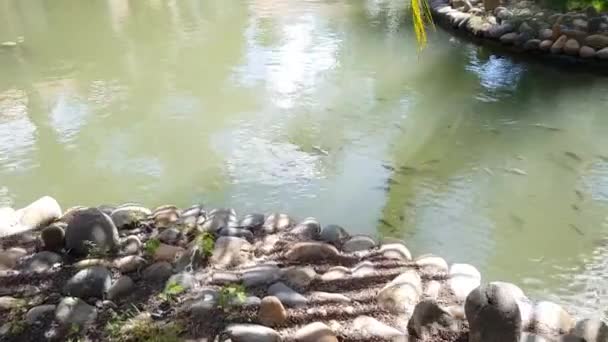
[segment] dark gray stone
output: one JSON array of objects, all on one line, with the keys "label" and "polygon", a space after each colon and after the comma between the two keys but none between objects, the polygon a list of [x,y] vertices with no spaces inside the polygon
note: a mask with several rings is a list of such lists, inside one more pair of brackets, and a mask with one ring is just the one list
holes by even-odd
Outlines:
[{"label": "dark gray stone", "polygon": [[264,224],[265,220],[265,216],[262,214],[253,213],[255,214],[249,214],[243,217],[240,221],[238,225],[241,228],[247,229],[253,232],[257,231],[257,230],[261,229]]},{"label": "dark gray stone", "polygon": [[82,325],[93,322],[97,316],[97,312],[94,306],[89,305],[81,299],[72,297],[64,297],[57,306],[55,313],[56,320],[61,323],[67,325],[77,324],[78,325]]},{"label": "dark gray stone", "polygon": [[522,323],[519,308],[515,298],[506,288],[495,284],[487,284],[479,287],[474,290],[468,295],[465,305],[465,311],[470,327],[469,342],[483,342],[487,341],[502,342],[517,342],[520,340]]},{"label": "dark gray stone", "polygon": [[300,307],[305,305],[308,303],[308,299],[302,295],[281,282],[279,282],[272,285],[268,288],[268,294],[276,297],[284,304],[289,307]]},{"label": "dark gray stone", "polygon": [[68,295],[85,299],[90,297],[103,298],[104,294],[108,291],[111,285],[111,272],[104,267],[98,266],[85,269],[78,272],[68,280],[64,288],[64,293]]},{"label": "dark gray stone", "polygon": [[118,247],[119,243],[119,238],[118,231],[112,220],[98,209],[94,208],[80,210],[76,212],[68,224],[65,233],[65,240],[66,248],[71,252],[78,255],[83,255],[88,254],[91,242],[94,246],[102,251],[112,250]]},{"label": "dark gray stone", "polygon": [[22,268],[23,272],[31,272],[38,273],[45,272],[51,269],[53,265],[62,263],[63,260],[61,255],[51,252],[47,251],[43,251],[35,254],[25,262]]},{"label": "dark gray stone", "polygon": [[64,232],[65,224],[63,223],[57,223],[46,227],[42,230],[41,234],[41,238],[43,242],[45,249],[51,251],[60,251],[64,247],[65,239],[65,230]]},{"label": "dark gray stone", "polygon": [[235,228],[238,226],[238,222],[236,212],[234,209],[223,208],[221,209],[214,209],[209,213],[207,218],[202,227],[203,231],[217,234],[221,230],[224,228]]},{"label": "dark gray stone", "polygon": [[431,336],[439,334],[442,331],[457,331],[459,327],[456,320],[449,311],[442,307],[436,302],[433,300],[424,300],[417,304],[408,323],[407,328],[410,335],[422,340],[428,340]]},{"label": "dark gray stone", "polygon": [[178,242],[179,239],[181,238],[182,234],[180,230],[176,228],[165,228],[158,236],[158,238],[161,242],[172,245]]},{"label": "dark gray stone", "polygon": [[237,237],[245,239],[249,241],[253,241],[253,234],[250,230],[242,228],[230,227],[225,227],[220,230],[219,233],[220,236],[230,236]]},{"label": "dark gray stone", "polygon": [[321,228],[319,222],[315,218],[309,217],[295,226],[290,232],[295,235],[302,239],[314,240],[318,239],[320,234]]},{"label": "dark gray stone", "polygon": [[326,225],[321,231],[319,238],[319,240],[329,243],[335,246],[340,247],[344,241],[350,237],[348,233],[345,229],[340,226],[336,225]]},{"label": "dark gray stone", "polygon": [[119,229],[126,229],[134,227],[138,225],[142,221],[146,219],[151,215],[151,211],[147,208],[137,205],[125,205],[119,207],[113,211],[110,215],[111,218],[118,230]]},{"label": "dark gray stone", "polygon": [[131,278],[127,276],[122,276],[111,286],[107,292],[107,298],[110,300],[114,300],[127,295],[133,291],[135,284]]},{"label": "dark gray stone", "polygon": [[587,342],[604,342],[608,341],[608,326],[604,322],[599,319],[586,319],[578,322],[572,332],[572,334],[583,339]]},{"label": "dark gray stone", "polygon": [[172,275],[173,269],[171,264],[165,261],[161,261],[153,264],[149,266],[143,270],[142,275],[143,279],[151,281],[164,281]]}]

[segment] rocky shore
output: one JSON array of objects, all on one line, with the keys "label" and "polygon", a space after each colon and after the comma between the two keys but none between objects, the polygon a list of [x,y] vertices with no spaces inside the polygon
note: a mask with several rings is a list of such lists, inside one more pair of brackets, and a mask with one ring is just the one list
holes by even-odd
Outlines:
[{"label": "rocky shore", "polygon": [[540,7],[533,1],[525,0],[508,0],[504,1],[490,0],[431,0],[431,11],[437,22],[456,31],[463,32],[484,44],[497,45],[514,52],[541,57],[546,57],[595,67],[602,72],[608,71],[608,13],[599,13],[592,7],[579,11],[563,13]]},{"label": "rocky shore", "polygon": [[52,197],[43,197],[23,209],[0,208],[0,341],[233,341],[253,342],[276,341],[468,341],[473,342],[502,341],[608,341],[608,327],[599,320],[576,320],[556,303],[530,300],[517,285],[503,282],[487,282],[473,265],[449,263],[437,255],[423,255],[413,258],[404,241],[386,238],[382,242],[365,235],[352,235],[337,225],[322,226],[313,217],[298,221],[285,214],[251,214],[239,217],[233,209],[206,209],[199,204],[183,210],[169,204],[152,210],[134,203],[93,208],[77,207],[63,211]]}]

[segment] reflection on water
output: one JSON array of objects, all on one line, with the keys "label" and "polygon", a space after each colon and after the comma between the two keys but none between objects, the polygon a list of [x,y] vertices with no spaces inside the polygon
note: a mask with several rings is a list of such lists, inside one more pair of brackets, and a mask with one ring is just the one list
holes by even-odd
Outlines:
[{"label": "reflection on water", "polygon": [[0,193],[0,204],[22,205],[42,194],[52,194],[65,206],[139,201],[151,206],[172,202],[184,206],[198,201],[212,206],[235,206],[239,212],[283,210],[301,218],[313,214],[324,223],[340,223],[353,232],[402,237],[415,253],[432,252],[451,260],[478,265],[486,279],[512,280],[535,296],[553,299],[588,317],[608,306],[607,280],[608,176],[607,130],[608,80],[581,74],[563,74],[551,68],[517,62],[465,43],[454,43],[441,31],[432,34],[429,48],[419,55],[402,1],[293,1],[289,0],[211,1],[105,1],[90,3],[0,0],[0,41],[26,38],[18,49],[0,50]]}]

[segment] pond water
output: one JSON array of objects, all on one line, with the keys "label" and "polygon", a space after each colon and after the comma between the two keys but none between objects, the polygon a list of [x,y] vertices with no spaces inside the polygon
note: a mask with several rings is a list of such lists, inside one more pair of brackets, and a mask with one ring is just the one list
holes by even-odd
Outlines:
[{"label": "pond water", "polygon": [[285,211],[297,217],[316,216],[322,224],[337,223],[354,232],[403,238],[415,254],[432,252],[451,261],[476,264],[486,280],[509,280],[521,286],[533,297],[554,300],[581,316],[608,317],[608,79],[505,58],[465,42],[457,41],[441,30],[431,33],[429,47],[419,54],[403,1],[329,0],[325,1],[283,0],[150,0],[146,1],[0,0],[0,41],[24,39],[18,47],[0,49],[0,205],[22,206],[46,193],[57,198],[63,207],[137,201],[151,207],[168,203],[235,207],[239,213]]}]

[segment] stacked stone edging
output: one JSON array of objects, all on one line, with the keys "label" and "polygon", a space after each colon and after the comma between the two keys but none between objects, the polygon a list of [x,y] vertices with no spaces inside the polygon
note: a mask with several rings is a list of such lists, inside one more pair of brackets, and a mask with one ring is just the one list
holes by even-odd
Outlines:
[{"label": "stacked stone edging", "polygon": [[477,43],[520,55],[547,60],[570,66],[581,66],[591,68],[599,74],[608,74],[608,13],[599,14],[590,9],[584,12],[557,13],[553,11],[537,7],[532,1],[507,1],[504,7],[500,6],[490,11],[486,11],[481,0],[431,0],[430,5],[433,16],[437,23],[455,33],[463,34]]},{"label": "stacked stone edging", "polygon": [[[183,210],[170,205],[151,210],[133,203],[116,207],[72,208],[63,213],[54,199],[46,197],[28,209],[27,232],[0,240],[0,272],[4,280],[0,287],[0,338],[11,341],[60,340],[85,334],[89,340],[128,341],[151,328],[157,335],[164,331],[177,331],[177,340],[205,338],[248,342],[283,341],[467,341],[471,342],[554,341],[608,341],[608,326],[599,320],[574,320],[560,305],[547,301],[533,302],[515,284],[500,282],[484,283],[478,270],[473,265],[456,263],[450,265],[441,257],[428,254],[414,258],[404,243],[390,238],[384,243],[365,235],[352,235],[337,225],[322,226],[314,217],[297,222],[287,214],[250,214],[240,219],[234,209],[206,209],[199,204]],[[0,209],[15,214],[2,216],[1,228],[8,229],[24,224],[20,210]],[[134,307],[140,313],[132,317],[115,318]],[[181,329],[168,329],[171,324],[181,324]],[[84,242],[94,238],[96,245]]]}]

